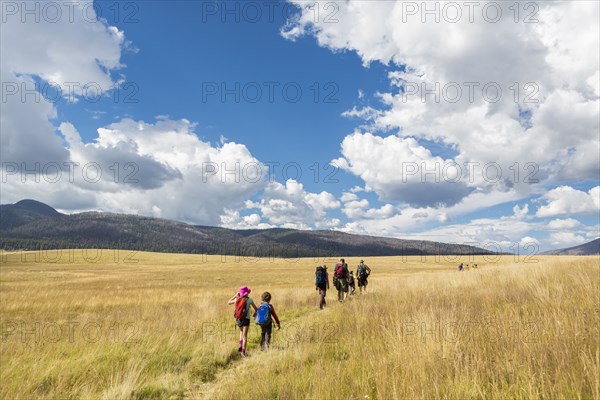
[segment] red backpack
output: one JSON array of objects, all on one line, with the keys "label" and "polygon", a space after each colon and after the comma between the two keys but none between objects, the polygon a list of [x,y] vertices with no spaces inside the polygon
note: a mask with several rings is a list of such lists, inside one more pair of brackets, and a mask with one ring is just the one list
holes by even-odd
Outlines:
[{"label": "red backpack", "polygon": [[341,263],[336,264],[335,275],[335,277],[340,279],[343,278],[344,278],[344,264],[340,262]]},{"label": "red backpack", "polygon": [[247,313],[247,305],[248,297],[237,298],[235,305],[235,309],[234,314],[235,318],[239,320],[243,320],[246,319]]}]

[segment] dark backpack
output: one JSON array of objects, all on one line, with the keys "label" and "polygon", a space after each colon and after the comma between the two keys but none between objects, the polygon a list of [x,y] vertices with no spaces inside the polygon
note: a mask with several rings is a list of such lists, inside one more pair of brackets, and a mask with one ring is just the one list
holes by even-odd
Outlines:
[{"label": "dark backpack", "polygon": [[316,268],[316,272],[315,273],[316,279],[315,281],[317,286],[321,286],[326,285],[326,274],[324,269],[322,269],[324,268],[320,266]]},{"label": "dark backpack", "polygon": [[255,320],[256,324],[261,325],[267,325],[272,322],[271,321],[271,307],[269,303],[263,302],[262,302],[258,308],[255,316]]},{"label": "dark backpack", "polygon": [[247,313],[247,305],[248,297],[237,298],[235,305],[235,308],[234,315],[237,320],[242,320],[246,319]]},{"label": "dark backpack", "polygon": [[359,266],[357,268],[357,275],[358,279],[363,279],[366,271],[365,272],[365,268],[361,265],[359,263]]},{"label": "dark backpack", "polygon": [[357,269],[357,275],[358,279],[363,279],[368,278],[369,274],[369,272],[366,266],[367,265],[361,264],[360,263]]}]

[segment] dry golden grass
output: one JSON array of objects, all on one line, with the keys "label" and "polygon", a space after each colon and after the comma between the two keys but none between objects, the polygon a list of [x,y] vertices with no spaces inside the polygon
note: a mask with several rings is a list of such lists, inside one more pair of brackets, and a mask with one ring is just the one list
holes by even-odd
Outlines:
[{"label": "dry golden grass", "polygon": [[[335,292],[328,293],[329,308],[318,312],[313,269],[324,260],[238,259],[230,257],[104,251],[94,260],[96,252],[66,251],[58,252],[3,254],[0,266],[0,321],[2,328],[0,356],[0,398],[176,399],[181,398],[363,398],[600,398],[600,262],[598,257],[539,257],[536,264],[506,256],[495,262],[478,259],[479,269],[459,273],[454,270],[458,260],[412,257],[371,257],[365,260],[374,270],[368,293],[341,305],[334,302]],[[258,327],[250,327],[249,359],[238,359],[232,308],[225,303],[242,283],[251,287],[256,301],[264,290],[271,291],[283,328],[275,333],[271,352],[258,352]],[[355,266],[360,259],[351,257],[348,265]]]}]

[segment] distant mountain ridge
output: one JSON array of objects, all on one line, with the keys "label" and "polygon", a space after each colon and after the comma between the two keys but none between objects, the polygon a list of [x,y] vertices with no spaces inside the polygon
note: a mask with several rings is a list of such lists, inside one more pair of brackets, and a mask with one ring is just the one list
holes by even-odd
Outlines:
[{"label": "distant mountain ridge", "polygon": [[235,255],[258,257],[288,257],[377,256],[466,254],[480,255],[493,253],[473,246],[414,240],[408,240],[350,234],[337,231],[309,231],[277,228],[269,229],[238,230],[206,226],[197,226],[170,220],[131,215],[96,212],[86,212],[68,215],[60,213],[46,204],[33,200],[22,200],[15,204],[0,205],[0,248],[7,250],[25,250],[71,248],[102,248],[162,252]]},{"label": "distant mountain ridge", "polygon": [[600,255],[600,237],[590,242],[580,245],[568,248],[547,251],[540,254],[547,255]]}]

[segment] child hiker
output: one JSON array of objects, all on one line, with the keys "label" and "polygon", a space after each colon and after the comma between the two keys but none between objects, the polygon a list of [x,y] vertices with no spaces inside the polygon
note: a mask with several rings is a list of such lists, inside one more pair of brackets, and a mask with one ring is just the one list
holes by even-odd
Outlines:
[{"label": "child hiker", "polygon": [[274,308],[270,303],[272,297],[269,292],[264,292],[262,295],[262,301],[254,315],[255,317],[255,321],[261,328],[261,351],[268,350],[272,335],[273,319],[274,319],[278,329],[280,329],[280,322]]},{"label": "child hiker", "polygon": [[239,351],[242,357],[246,357],[246,348],[248,331],[250,324],[250,316],[251,318],[250,305],[256,312],[257,308],[252,299],[247,296],[251,293],[251,289],[246,286],[241,286],[235,296],[232,296],[228,302],[228,305],[235,304],[235,308],[234,315],[236,319],[236,325],[240,328]]},{"label": "child hiker", "polygon": [[353,271],[349,271],[348,282],[349,289],[350,293],[348,294],[353,295],[354,295],[355,291],[355,280],[353,275]]}]

